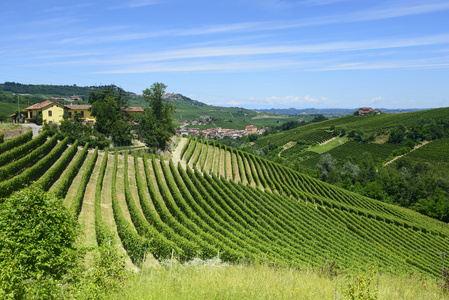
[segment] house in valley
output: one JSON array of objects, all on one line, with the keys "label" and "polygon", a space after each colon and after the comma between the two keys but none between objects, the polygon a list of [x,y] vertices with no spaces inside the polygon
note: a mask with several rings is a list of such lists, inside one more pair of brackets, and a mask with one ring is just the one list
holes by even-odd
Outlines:
[{"label": "house in valley", "polygon": [[42,114],[42,121],[51,124],[60,124],[60,121],[63,120],[64,110],[66,109],[65,106],[57,102],[53,102],[48,100],[43,102],[32,105],[23,110],[27,112],[27,116],[25,120],[28,123],[34,123],[39,114]]},{"label": "house in valley", "polygon": [[[90,112],[92,105],[65,105],[48,100],[43,102],[35,104],[24,109],[27,115],[25,121],[28,123],[36,123],[36,117],[40,114],[42,114],[42,122],[49,124],[55,124],[59,125],[64,119],[64,112],[67,112],[66,116],[69,120],[73,120],[77,117],[85,124],[93,125],[96,121],[95,117],[92,116]],[[130,107],[126,108],[121,108],[131,114],[140,113],[144,111],[141,107]]]},{"label": "house in valley", "polygon": [[75,118],[76,114],[77,114],[80,120],[89,124],[92,125],[96,122],[95,117],[91,116],[90,109],[93,105],[67,105],[65,106],[68,111],[68,119],[72,120],[73,119]]}]

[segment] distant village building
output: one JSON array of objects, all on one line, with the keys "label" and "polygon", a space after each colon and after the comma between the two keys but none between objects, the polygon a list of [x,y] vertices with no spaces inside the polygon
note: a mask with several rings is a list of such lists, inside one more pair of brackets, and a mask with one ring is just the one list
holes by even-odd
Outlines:
[{"label": "distant village building", "polygon": [[246,125],[245,130],[246,134],[257,134],[257,127],[251,124],[247,126]]},{"label": "distant village building", "polygon": [[370,114],[380,114],[380,111],[376,109],[372,109],[371,107],[361,107],[358,112],[360,116],[364,116]]}]

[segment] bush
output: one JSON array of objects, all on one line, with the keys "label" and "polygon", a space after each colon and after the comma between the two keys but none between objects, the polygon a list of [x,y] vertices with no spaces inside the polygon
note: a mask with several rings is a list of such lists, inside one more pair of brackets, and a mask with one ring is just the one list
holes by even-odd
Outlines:
[{"label": "bush", "polygon": [[77,221],[73,216],[63,205],[61,200],[38,189],[27,189],[16,193],[5,201],[0,207],[0,267],[1,271],[0,280],[0,298],[12,298],[16,299],[31,298],[56,298],[60,284],[64,281],[65,275],[78,266],[80,257],[77,247],[77,241],[80,231]]}]

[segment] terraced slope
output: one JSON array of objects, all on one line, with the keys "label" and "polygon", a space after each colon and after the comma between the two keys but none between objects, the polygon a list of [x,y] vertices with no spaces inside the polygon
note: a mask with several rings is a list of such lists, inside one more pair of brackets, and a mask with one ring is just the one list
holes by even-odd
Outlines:
[{"label": "terraced slope", "polygon": [[[21,188],[31,180],[37,180],[35,184],[52,191],[65,198],[64,202],[79,218],[86,232],[86,245],[101,244],[120,239],[119,247],[128,254],[130,264],[140,265],[144,259],[153,256],[158,259],[173,258],[183,262],[198,257],[205,258],[218,257],[229,262],[266,262],[274,265],[302,267],[319,267],[327,260],[334,261],[345,269],[362,267],[375,264],[382,270],[394,273],[411,271],[438,276],[441,271],[441,255],[449,246],[449,227],[445,224],[410,211],[357,195],[313,179],[271,162],[238,150],[192,139],[181,143],[182,149],[175,152],[180,155],[172,160],[150,155],[128,154],[89,152],[74,145],[68,147],[64,141],[55,144],[51,138],[45,143],[54,143],[34,163],[25,165],[13,176],[0,182],[3,187],[19,177],[21,184],[7,189],[8,193]],[[30,172],[37,165],[45,166],[48,171],[44,174]]]},{"label": "terraced slope", "polygon": [[269,145],[282,146],[290,142],[295,142],[302,141],[307,142],[320,143],[331,138],[332,136],[329,131],[332,126],[337,127],[346,127],[348,131],[355,129],[362,129],[366,132],[377,132],[401,125],[409,126],[417,124],[422,120],[439,119],[447,117],[449,113],[449,108],[438,108],[436,109],[399,114],[388,114],[372,115],[363,117],[353,116],[348,116],[310,124],[290,130],[267,136],[259,138],[253,147],[259,149]]}]

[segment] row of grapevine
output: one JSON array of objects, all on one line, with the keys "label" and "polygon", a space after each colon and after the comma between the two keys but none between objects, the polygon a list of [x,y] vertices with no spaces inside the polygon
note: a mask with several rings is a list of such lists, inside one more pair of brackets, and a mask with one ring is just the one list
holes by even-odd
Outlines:
[{"label": "row of grapevine", "polygon": [[19,146],[31,140],[32,138],[32,131],[30,131],[17,137],[16,138],[5,141],[4,142],[0,144],[0,154],[1,154],[9,150]]},{"label": "row of grapevine", "polygon": [[[80,214],[82,206],[86,188],[89,181],[97,160],[98,156],[98,147],[96,147],[94,152],[87,164],[86,170],[83,174],[75,196],[72,201],[70,209],[77,217]],[[56,190],[54,193],[59,196],[64,198],[71,183],[75,177],[79,169],[87,154],[87,144],[83,150],[84,155],[81,155],[77,161],[71,166],[69,170],[66,178]]]},{"label": "row of grapevine", "polygon": [[[445,235],[449,234],[447,230],[442,231],[440,227],[429,226],[421,221],[417,224],[417,220],[422,220],[422,217],[415,217],[410,213],[405,214],[399,209],[390,205],[354,194],[336,187],[330,186],[322,182],[300,174],[291,170],[260,158],[253,155],[230,148],[227,154],[230,158],[231,170],[234,170],[233,180],[241,181],[239,174],[242,174],[242,181],[246,178],[259,179],[257,186],[268,188],[276,191],[280,193],[286,193],[296,198],[302,198],[331,207],[335,207],[377,219],[422,231]],[[255,167],[250,167],[252,163]],[[228,150],[226,146],[223,147]]]},{"label": "row of grapevine", "polygon": [[37,138],[30,140],[27,142],[17,147],[12,150],[7,152],[0,155],[0,167],[1,167],[15,160],[20,159],[23,155],[28,153],[30,151],[40,146],[47,140],[48,132],[42,132]]},{"label": "row of grapevine", "polygon": [[69,164],[72,160],[78,150],[78,140],[76,140],[69,149],[65,152],[63,156],[57,160],[51,169],[50,169],[32,185],[38,187],[41,189],[47,191],[52,184],[56,181],[64,170]]},{"label": "row of grapevine", "polygon": [[29,165],[38,160],[43,156],[50,152],[58,142],[58,137],[55,135],[49,140],[45,143],[28,154],[20,159],[0,168],[0,182],[8,178],[13,176],[17,173],[24,169]]},{"label": "row of grapevine", "polygon": [[97,181],[95,192],[94,206],[95,218],[95,233],[98,246],[106,245],[114,240],[113,232],[110,232],[102,217],[101,200],[101,193],[103,185],[103,181],[107,165],[108,159],[108,148],[106,148],[104,152],[103,158],[101,163],[99,175]]},{"label": "row of grapevine", "polygon": [[[116,148],[114,156],[114,161],[112,177],[112,191],[111,196],[114,219],[116,224],[117,231],[124,248],[127,252],[133,263],[140,266],[145,256],[145,254],[150,245],[149,241],[137,234],[132,226],[124,217],[117,198],[117,189],[116,185],[117,179],[117,168],[118,152]],[[126,174],[125,191],[125,197],[130,197],[129,184],[127,180],[128,176]],[[128,156],[128,152],[125,152],[126,157],[125,168],[126,172],[128,166],[127,162]]]},{"label": "row of grapevine", "polygon": [[78,173],[79,170],[84,162],[86,157],[87,157],[89,144],[87,142],[86,144],[82,150],[78,157],[68,168],[65,172],[65,175],[61,181],[58,185],[54,187],[53,192],[57,197],[61,198],[65,198],[66,195],[69,188],[72,183],[73,180]]},{"label": "row of grapevine", "polygon": [[[38,178],[47,171],[47,170],[59,157],[65,150],[68,142],[68,137],[62,141],[55,147],[53,147],[56,142],[53,138],[45,144],[29,154],[30,156],[35,155],[36,157],[40,157],[42,158],[32,166],[24,170],[24,171],[8,180],[0,182],[0,197],[7,197],[13,192],[22,188],[32,180],[34,180]],[[45,148],[45,151],[42,147],[46,146],[49,142],[53,148]],[[43,157],[40,156],[44,153],[49,153]],[[30,157],[30,161],[34,161],[34,157]]]},{"label": "row of grapevine", "polygon": [[[146,157],[144,157],[143,162],[146,179],[147,189],[150,196],[147,198],[143,197],[139,187],[141,209],[148,222],[160,232],[168,239],[174,242],[177,246],[176,257],[181,261],[185,261],[190,260],[197,256],[198,252],[198,247],[194,242],[189,240],[182,235],[182,230],[180,226],[171,226],[170,222],[165,222],[171,220],[165,212],[161,209],[164,205],[163,199],[158,190],[158,188],[153,181],[150,173],[150,169]],[[136,177],[139,173],[136,168]]]}]

